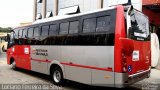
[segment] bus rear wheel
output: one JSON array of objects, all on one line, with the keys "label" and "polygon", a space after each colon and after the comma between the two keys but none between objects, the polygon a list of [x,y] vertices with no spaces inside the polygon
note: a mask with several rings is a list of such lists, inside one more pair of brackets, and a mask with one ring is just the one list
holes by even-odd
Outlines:
[{"label": "bus rear wheel", "polygon": [[62,70],[58,67],[56,67],[52,69],[52,73],[51,76],[54,84],[57,85],[62,85],[63,81],[64,81],[63,76]]},{"label": "bus rear wheel", "polygon": [[17,69],[15,61],[13,61],[11,65],[11,67],[14,71],[15,70]]}]

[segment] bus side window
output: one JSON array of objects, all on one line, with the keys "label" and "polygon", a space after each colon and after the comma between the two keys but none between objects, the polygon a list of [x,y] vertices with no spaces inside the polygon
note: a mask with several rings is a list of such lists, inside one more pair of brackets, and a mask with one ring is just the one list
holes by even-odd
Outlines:
[{"label": "bus side window", "polygon": [[47,24],[46,26],[42,26],[42,29],[41,36],[48,36],[49,26]]},{"label": "bus side window", "polygon": [[79,28],[78,30],[79,26],[79,21],[72,21],[74,22],[70,22],[69,33],[69,34],[73,34],[78,33]]},{"label": "bus side window", "polygon": [[31,38],[33,37],[33,28],[29,28],[28,31],[28,37]]},{"label": "bus side window", "polygon": [[[42,40],[42,42],[41,43],[42,45],[50,45],[48,43],[49,42],[49,38],[47,38],[49,33],[49,25],[44,25],[44,26],[43,25],[41,30],[41,37],[40,37],[40,40]],[[46,39],[47,38],[47,39]]]},{"label": "bus side window", "polygon": [[49,36],[56,35],[57,34],[56,25],[50,25],[49,30]]},{"label": "bus side window", "polygon": [[105,31],[109,31],[110,29],[110,18],[112,17],[108,16],[104,16],[102,17],[98,17],[97,19],[97,23],[96,32]]},{"label": "bus side window", "polygon": [[61,23],[60,25],[60,29],[59,33],[62,34],[68,34],[69,22],[65,23]]},{"label": "bus side window", "polygon": [[92,18],[88,19],[85,19],[83,23],[83,32],[86,32],[84,33],[89,32],[95,32],[96,26],[96,18]]},{"label": "bus side window", "polygon": [[24,33],[24,29],[22,29],[22,33],[21,38],[23,38]]},{"label": "bus side window", "polygon": [[23,31],[21,30],[19,30],[18,34],[18,38],[22,38],[23,34]]},{"label": "bus side window", "polygon": [[27,38],[27,29],[24,29],[23,32],[23,38]]},{"label": "bus side window", "polygon": [[40,28],[36,27],[35,26],[33,36],[36,37],[38,37],[40,34],[39,29]]},{"label": "bus side window", "polygon": [[17,30],[14,30],[15,34],[15,38],[18,38],[19,30],[15,29]]},{"label": "bus side window", "polygon": [[39,27],[35,27],[34,29],[34,33],[33,34],[34,40],[32,40],[32,44],[35,45],[39,44],[40,43],[39,40],[40,32]]}]

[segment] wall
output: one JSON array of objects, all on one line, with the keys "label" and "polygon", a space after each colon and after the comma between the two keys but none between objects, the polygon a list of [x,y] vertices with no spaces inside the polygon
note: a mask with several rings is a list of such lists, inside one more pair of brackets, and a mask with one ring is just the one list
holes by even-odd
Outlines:
[{"label": "wall", "polygon": [[[56,16],[60,10],[61,9],[67,8],[70,7],[79,5],[80,11],[81,12],[85,12],[98,9],[102,7],[102,1],[104,0],[53,0],[53,2],[50,0],[43,0],[42,3],[37,3],[37,0],[34,0],[34,14],[33,19],[35,22],[37,14],[41,13],[43,19],[44,18],[45,18],[47,14],[48,11],[52,11],[53,12],[53,16]],[[48,4],[47,1],[51,2],[51,4]],[[47,4],[50,5],[54,5],[52,6],[46,6]],[[53,7],[53,9],[50,8]]]},{"label": "wall", "polygon": [[98,9],[99,7],[99,2],[102,0],[58,0],[58,10],[70,7],[77,6],[79,5],[80,9],[80,12],[84,12]]},{"label": "wall", "polygon": [[157,4],[159,3],[160,5],[160,0],[141,0],[143,1],[143,5],[146,5]]},{"label": "wall", "polygon": [[[112,3],[110,2],[119,3],[123,1],[121,0],[114,0],[116,1],[110,0],[43,0],[43,4],[42,5],[35,2],[37,1],[35,0],[34,1],[35,5],[34,9],[34,13],[37,14],[41,12],[42,14],[42,18],[46,18],[46,17],[48,11],[52,11],[53,12],[53,16],[56,16],[60,10],[61,9],[67,8],[70,7],[76,6],[78,5],[80,9],[80,12],[85,12],[94,10],[99,9],[104,7],[108,7],[108,4]],[[142,0],[132,0],[132,4],[135,5],[135,8],[141,11],[142,9]],[[34,17],[34,21],[36,17],[36,16],[35,14]],[[122,0],[126,2],[128,0]],[[52,3],[48,4],[50,3],[47,3],[47,1]],[[47,5],[53,5],[51,6],[45,6]],[[146,2],[149,1],[151,0],[146,0]],[[143,4],[144,4],[144,0],[143,0]],[[35,7],[39,7],[38,9]],[[160,1],[160,0],[157,0],[159,1]],[[53,6],[53,10],[52,8]],[[42,6],[42,9],[41,7]],[[41,9],[43,10],[40,10]]]},{"label": "wall", "polygon": [[143,13],[149,17],[149,19],[150,23],[155,24],[155,25],[160,26],[160,14],[152,12],[152,11],[145,8],[143,8]]}]

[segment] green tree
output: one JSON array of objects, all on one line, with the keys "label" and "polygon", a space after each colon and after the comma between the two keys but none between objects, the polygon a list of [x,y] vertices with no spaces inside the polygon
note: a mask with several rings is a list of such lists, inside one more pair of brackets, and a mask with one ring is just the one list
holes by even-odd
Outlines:
[{"label": "green tree", "polygon": [[10,27],[4,28],[0,27],[0,32],[9,33],[11,32],[12,28]]}]

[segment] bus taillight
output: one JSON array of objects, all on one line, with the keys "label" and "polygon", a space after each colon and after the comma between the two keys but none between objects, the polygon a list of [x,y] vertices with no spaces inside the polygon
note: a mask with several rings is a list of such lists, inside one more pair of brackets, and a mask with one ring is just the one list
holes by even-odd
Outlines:
[{"label": "bus taillight", "polygon": [[126,57],[124,53],[122,51],[122,56],[123,68],[123,72],[126,73],[127,71],[127,66]]}]

